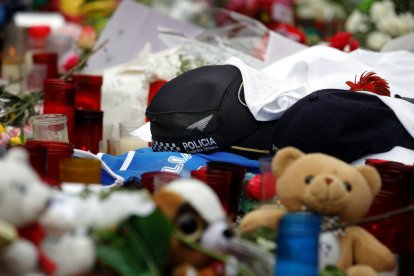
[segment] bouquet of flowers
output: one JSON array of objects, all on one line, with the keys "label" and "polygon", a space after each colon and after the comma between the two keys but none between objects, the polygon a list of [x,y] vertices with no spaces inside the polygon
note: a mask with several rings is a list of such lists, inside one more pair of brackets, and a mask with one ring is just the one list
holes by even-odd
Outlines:
[{"label": "bouquet of flowers", "polygon": [[414,13],[413,15],[414,6],[411,1],[399,1],[383,0],[379,1],[367,0],[368,1],[363,1],[355,8],[347,19],[345,27],[348,32],[352,33],[355,38],[359,40],[362,46],[376,51],[380,50],[386,43],[392,39],[409,33],[414,32]]}]

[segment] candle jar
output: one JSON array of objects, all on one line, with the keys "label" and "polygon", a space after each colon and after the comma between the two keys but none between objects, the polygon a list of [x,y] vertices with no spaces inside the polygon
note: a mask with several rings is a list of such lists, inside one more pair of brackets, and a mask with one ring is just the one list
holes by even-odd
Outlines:
[{"label": "candle jar", "polygon": [[241,194],[243,180],[247,169],[239,165],[227,162],[211,161],[207,163],[207,172],[211,172],[215,171],[228,172],[231,174],[231,181],[230,192],[231,196],[229,199],[228,215],[232,221],[236,221],[237,217],[239,202]]},{"label": "candle jar", "polygon": [[72,78],[75,82],[76,89],[75,98],[75,108],[78,109],[97,110],[97,111],[101,110],[101,98],[102,76],[98,75],[77,74],[72,76]]},{"label": "candle jar", "polygon": [[141,139],[137,137],[131,135],[131,133],[142,125],[143,124],[138,122],[132,121],[123,121],[119,123],[120,136],[119,145],[119,153],[122,154],[129,151],[134,150],[141,148],[148,147],[148,142]]},{"label": "candle jar", "polygon": [[208,171],[204,169],[196,170],[190,172],[192,177],[202,181],[208,185],[217,195],[221,203],[224,210],[229,214],[230,203],[233,196],[231,193],[231,173],[222,171]]},{"label": "candle jar", "polygon": [[103,111],[85,110],[75,110],[75,124],[76,134],[74,137],[74,142],[75,148],[91,152],[95,154],[99,152],[102,141],[103,133]]},{"label": "candle jar", "polygon": [[[366,217],[382,214],[394,210],[406,207],[410,204],[414,171],[413,166],[391,161],[376,159],[367,159],[365,163],[376,168],[381,177],[382,183],[381,189],[374,199],[370,209],[367,214]],[[408,213],[392,217],[386,220],[382,220],[362,225],[393,252],[398,254],[405,251],[409,245],[409,241],[412,227],[412,213]]]},{"label": "candle jar", "polygon": [[321,221],[321,216],[314,214],[301,212],[299,213],[289,213],[283,216],[279,224],[277,240],[276,263],[275,275],[304,275],[315,276],[319,275],[319,266],[318,262],[319,258],[318,246]]},{"label": "candle jar", "polygon": [[30,120],[33,132],[33,140],[42,140],[57,141],[68,142],[67,117],[66,115],[62,114],[45,114],[41,115],[31,116]]},{"label": "candle jar", "polygon": [[67,117],[68,137],[70,143],[73,141],[74,120],[74,116],[75,94],[75,89],[74,82],[70,81],[66,81],[58,79],[48,79],[44,81],[44,114],[49,114],[53,113],[58,114],[65,114]]},{"label": "candle jar", "polygon": [[54,79],[58,77],[58,71],[57,67],[58,61],[58,57],[57,53],[53,52],[38,52],[40,53],[35,53],[32,55],[33,63],[36,64],[43,64],[47,66],[47,79]]},{"label": "candle jar", "polygon": [[180,178],[180,175],[170,172],[156,171],[152,171],[154,172],[146,172],[141,175],[141,187],[148,190],[151,194],[152,194],[160,188],[165,185],[176,179]]},{"label": "candle jar", "polygon": [[19,79],[22,75],[21,68],[25,61],[25,55],[27,48],[27,32],[25,28],[12,25],[5,28],[4,37],[3,47],[2,52],[2,79],[9,81],[13,81]]},{"label": "candle jar", "polygon": [[46,141],[30,140],[26,142],[26,147],[30,147],[41,146],[47,148],[47,168],[46,175],[44,179],[51,185],[58,186],[59,184],[59,166],[60,160],[64,159],[69,158],[73,155],[73,145],[69,143],[64,142],[52,141]]},{"label": "candle jar", "polygon": [[24,147],[27,151],[29,156],[29,161],[32,167],[38,174],[44,180],[47,174],[47,156],[48,152],[47,147],[43,146],[44,145],[32,144],[24,145]]},{"label": "candle jar", "polygon": [[59,167],[59,177],[60,183],[67,182],[75,183],[94,184],[99,184],[101,176],[101,164],[100,160],[83,158],[69,158],[60,160]]}]

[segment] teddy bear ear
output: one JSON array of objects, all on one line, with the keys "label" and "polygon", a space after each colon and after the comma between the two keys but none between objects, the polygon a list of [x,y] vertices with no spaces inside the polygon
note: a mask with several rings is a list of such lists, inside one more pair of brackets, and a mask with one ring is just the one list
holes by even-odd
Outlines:
[{"label": "teddy bear ear", "polygon": [[273,174],[277,177],[281,176],[285,170],[287,168],[296,160],[305,155],[305,153],[294,147],[287,147],[280,149],[276,154],[272,161],[272,170]]},{"label": "teddy bear ear", "polygon": [[356,166],[357,170],[361,173],[366,180],[371,190],[373,196],[374,196],[378,193],[381,188],[382,183],[381,178],[378,172],[374,167],[366,165],[362,166]]}]

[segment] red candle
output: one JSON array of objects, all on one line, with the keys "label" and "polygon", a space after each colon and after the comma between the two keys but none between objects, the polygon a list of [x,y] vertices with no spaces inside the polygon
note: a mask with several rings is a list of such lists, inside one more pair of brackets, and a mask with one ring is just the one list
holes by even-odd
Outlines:
[{"label": "red candle", "polygon": [[[381,214],[408,206],[411,201],[412,180],[414,175],[414,167],[411,165],[406,165],[401,163],[384,160],[374,159],[367,159],[365,163],[375,167],[381,176],[382,184],[381,189],[375,198],[367,215],[367,217]],[[414,249],[413,230],[414,230],[413,213],[409,212],[401,215],[396,216],[364,225],[365,228],[391,249],[394,253],[404,253]]]},{"label": "red candle", "polygon": [[43,64],[47,66],[47,79],[53,79],[58,77],[58,71],[57,67],[58,57],[57,53],[53,52],[42,52],[38,53],[34,53],[32,57],[33,59],[33,63],[36,64]]},{"label": "red candle", "polygon": [[43,145],[35,144],[30,144],[31,143],[24,145],[24,146],[27,151],[29,155],[29,161],[32,167],[38,174],[44,180],[47,174],[47,156],[48,152],[47,148]]},{"label": "red candle", "polygon": [[87,110],[75,110],[75,124],[76,134],[74,137],[74,142],[75,148],[91,152],[95,154],[100,151],[100,145],[102,141],[103,131],[102,129],[103,125],[103,111]]},{"label": "red candle", "polygon": [[68,134],[69,142],[73,142],[74,121],[75,103],[75,87],[73,81],[66,81],[58,79],[48,79],[44,81],[44,114],[65,114],[67,117]]},{"label": "red candle", "polygon": [[224,210],[229,214],[231,206],[232,197],[231,192],[231,173],[227,172],[219,171],[215,171],[211,172],[204,169],[199,170],[195,170],[190,172],[192,177],[202,181],[208,185],[217,195],[221,203]]},{"label": "red candle", "polygon": [[103,78],[99,75],[94,75],[78,74],[71,77],[75,81],[76,89],[75,104],[75,108],[78,109],[97,110],[97,111],[101,110],[101,90]]},{"label": "red candle", "polygon": [[239,165],[231,163],[225,162],[211,161],[207,163],[207,171],[213,172],[214,171],[229,172],[231,175],[231,184],[230,191],[229,206],[228,213],[230,218],[234,221],[237,219],[237,215],[240,197],[241,195],[243,179],[247,170],[243,167]]},{"label": "red candle", "polygon": [[[170,172],[158,171],[154,171],[152,172],[147,172],[142,174],[141,177],[141,184],[142,188],[146,189],[152,194],[164,185],[165,185],[174,180],[180,178],[180,175]],[[162,183],[156,183],[160,182],[160,179]],[[158,177],[158,181],[157,180]]]},{"label": "red candle", "polygon": [[64,159],[69,158],[73,155],[73,145],[69,143],[64,142],[50,141],[42,141],[30,140],[26,142],[26,147],[34,147],[39,146],[47,148],[47,170],[46,174],[45,179],[49,184],[54,185],[59,185],[59,166],[60,160]]}]

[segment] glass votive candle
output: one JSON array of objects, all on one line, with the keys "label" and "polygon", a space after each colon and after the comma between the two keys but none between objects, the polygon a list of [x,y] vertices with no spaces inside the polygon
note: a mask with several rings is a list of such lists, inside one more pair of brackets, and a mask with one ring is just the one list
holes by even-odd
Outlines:
[{"label": "glass votive candle", "polygon": [[78,109],[97,110],[97,111],[101,110],[101,91],[102,83],[103,79],[101,75],[76,74],[71,77],[75,82],[76,89],[75,98],[75,108]]},{"label": "glass votive candle", "polygon": [[153,193],[163,186],[178,178],[180,178],[180,175],[170,172],[156,171],[152,171],[154,172],[146,172],[141,175],[141,187],[148,190],[151,194]]},{"label": "glass votive candle", "polygon": [[100,151],[100,146],[102,142],[103,132],[103,111],[87,110],[75,110],[75,124],[76,134],[74,137],[74,144],[75,148],[91,152],[95,154]]},{"label": "glass votive candle", "polygon": [[33,63],[36,64],[43,64],[47,66],[47,79],[54,79],[58,77],[58,71],[57,67],[58,63],[58,57],[57,53],[53,52],[37,52],[39,53],[35,53],[32,55]]},{"label": "glass votive candle", "polygon": [[19,79],[22,75],[21,68],[25,61],[25,55],[27,48],[27,32],[25,28],[12,25],[5,27],[4,34],[4,38],[2,52],[2,79],[7,81],[11,81]]},{"label": "glass votive candle", "polygon": [[242,188],[244,177],[247,170],[242,166],[227,162],[211,161],[207,163],[207,171],[218,171],[229,172],[231,175],[231,183],[230,192],[231,196],[229,202],[228,214],[231,220],[236,221],[237,217],[238,209]]},{"label": "glass votive candle", "polygon": [[64,142],[52,141],[48,141],[28,140],[25,145],[27,147],[33,147],[37,145],[47,148],[47,170],[46,175],[44,179],[47,182],[51,185],[59,186],[59,166],[60,160],[72,157],[73,153],[73,145],[69,143]]},{"label": "glass votive candle", "polygon": [[142,125],[142,123],[133,121],[123,121],[119,123],[120,136],[119,143],[119,153],[122,154],[129,151],[134,150],[141,148],[148,147],[148,142],[141,139],[137,137],[131,135],[131,133]]},{"label": "glass votive candle", "polygon": [[67,120],[68,134],[69,142],[73,141],[74,118],[75,92],[75,87],[73,81],[66,81],[58,79],[48,79],[44,81],[44,114],[49,114],[53,113],[64,114],[67,116]]},{"label": "glass votive candle", "polygon": [[192,177],[202,181],[208,185],[215,192],[219,199],[221,203],[224,210],[228,213],[229,211],[231,199],[233,195],[231,193],[231,173],[222,171],[209,171],[201,169],[199,170],[194,170],[190,172]]},{"label": "glass votive candle", "polygon": [[69,158],[60,160],[59,169],[59,177],[60,183],[67,182],[75,183],[94,184],[99,184],[101,176],[101,161],[96,159],[78,158]]},{"label": "glass votive candle", "polygon": [[113,130],[113,125],[111,124],[103,124],[103,134],[101,146],[100,151],[106,153],[110,153],[110,141],[112,136]]},{"label": "glass votive candle", "polygon": [[32,127],[33,133],[33,140],[42,140],[55,141],[68,142],[67,117],[65,114],[45,114],[41,115],[37,115],[30,118],[30,122]]}]

